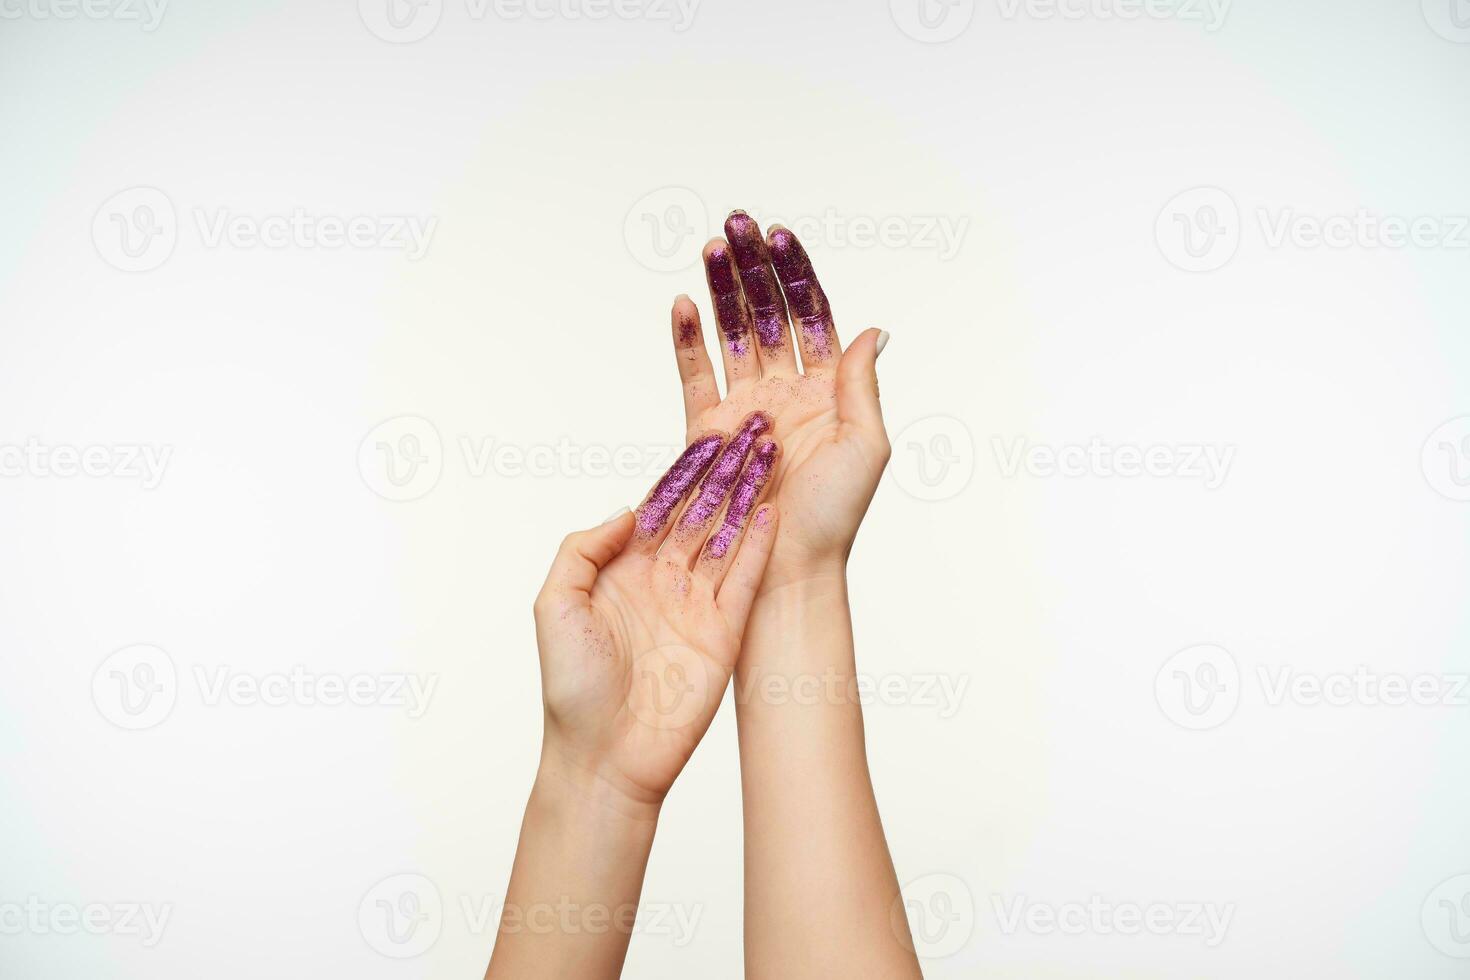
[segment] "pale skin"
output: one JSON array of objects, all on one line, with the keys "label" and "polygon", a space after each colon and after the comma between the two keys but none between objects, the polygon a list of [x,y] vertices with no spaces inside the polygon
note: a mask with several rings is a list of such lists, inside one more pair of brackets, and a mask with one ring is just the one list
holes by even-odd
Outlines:
[{"label": "pale skin", "polygon": [[620,974],[662,801],[708,727],[728,683],[777,527],[777,508],[766,504],[753,512],[736,547],[719,559],[702,551],[717,516],[673,530],[680,509],[648,528],[649,502],[636,514],[624,512],[601,526],[566,537],[534,606],[543,685],[544,729],[540,764],[528,804],[496,944],[487,978],[612,978]]},{"label": "pale skin", "polygon": [[[620,971],[662,800],[707,729],[732,674],[736,685],[744,810],[746,975],[753,978],[920,977],[868,771],[860,704],[845,696],[798,702],[761,694],[769,678],[835,677],[839,689],[857,673],[845,578],[848,555],[891,452],[879,406],[875,362],[887,335],[869,329],[841,351],[826,300],[794,235],[776,227],[764,239],[752,220],[738,212],[705,251],[728,391],[721,398],[695,304],[680,296],[672,315],[690,445],[712,432],[733,432],[756,410],[770,416],[783,459],[736,548],[719,561],[700,550],[717,517],[694,529],[640,531],[629,514],[566,539],[535,606],[546,709],[541,763],[527,811],[489,978],[615,977]],[[577,909],[608,909],[609,928],[530,929],[510,916],[560,899]],[[693,695],[672,715],[661,714],[670,681]]]}]

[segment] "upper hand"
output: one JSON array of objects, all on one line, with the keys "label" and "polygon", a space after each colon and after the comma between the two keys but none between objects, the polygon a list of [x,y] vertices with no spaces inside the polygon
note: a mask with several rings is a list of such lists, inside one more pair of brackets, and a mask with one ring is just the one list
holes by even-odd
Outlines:
[{"label": "upper hand", "polygon": [[[717,325],[728,393],[721,399],[704,341],[698,309],[682,295],[673,308],[673,336],[684,393],[688,438],[711,428],[727,427],[753,410],[770,414],[786,460],[770,493],[787,519],[778,537],[763,588],[842,568],[891,452],[882,417],[875,367],[881,336],[875,328],[864,332],[843,352],[839,344],[827,298],[799,241],[791,231],[777,226],[764,239],[754,219],[737,210],[725,223],[726,238],[713,240],[704,248],[703,258]],[[802,355],[799,369],[792,339],[792,318]]]}]

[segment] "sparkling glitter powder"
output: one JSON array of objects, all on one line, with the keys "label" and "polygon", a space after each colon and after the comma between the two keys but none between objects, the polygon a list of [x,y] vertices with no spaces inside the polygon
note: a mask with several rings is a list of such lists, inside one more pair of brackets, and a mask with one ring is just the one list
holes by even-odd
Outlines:
[{"label": "sparkling glitter powder", "polygon": [[736,357],[743,357],[749,353],[750,335],[750,319],[735,271],[731,253],[726,243],[720,242],[710,248],[705,254],[706,272],[714,306],[717,323],[729,352]]},{"label": "sparkling glitter powder", "polygon": [[749,462],[742,473],[733,491],[722,525],[705,545],[705,556],[716,560],[723,559],[742,530],[749,515],[771,475],[778,455],[778,445],[770,440],[762,440],[755,445]]},{"label": "sparkling glitter powder", "polygon": [[731,214],[725,224],[726,234],[734,253],[742,287],[752,313],[754,328],[760,347],[767,351],[778,351],[785,346],[788,334],[785,300],[771,268],[770,258],[758,224],[745,212],[737,211]]},{"label": "sparkling glitter powder", "polygon": [[724,441],[720,434],[714,433],[695,440],[660,479],[636,513],[637,525],[640,534],[647,536],[655,535],[666,523],[675,509],[711,464]]},{"label": "sparkling glitter powder", "polygon": [[831,340],[833,336],[832,318],[826,295],[817,279],[807,253],[794,234],[787,229],[777,228],[771,234],[770,253],[792,312],[797,319],[807,349],[823,359],[832,355]]},{"label": "sparkling glitter powder", "polygon": [[686,530],[707,526],[718,512],[731,488],[735,485],[754,440],[771,429],[771,418],[764,413],[756,412],[747,417],[710,468],[695,499],[685,511],[680,520],[680,528]]}]

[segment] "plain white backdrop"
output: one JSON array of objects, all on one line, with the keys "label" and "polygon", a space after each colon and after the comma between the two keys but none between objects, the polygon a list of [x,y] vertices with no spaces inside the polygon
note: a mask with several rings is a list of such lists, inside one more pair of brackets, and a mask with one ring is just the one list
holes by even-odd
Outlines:
[{"label": "plain white backdrop", "polygon": [[[1444,977],[1463,976],[1470,950],[1468,526],[1470,522],[1470,128],[1470,8],[1463,1],[777,0],[332,0],[0,0],[0,974],[9,977],[478,977],[486,962],[538,748],[540,705],[530,603],[560,536],[638,500],[683,434],[666,317],[673,295],[689,291],[708,314],[697,250],[734,206],[803,233],[848,339],[869,325],[893,332],[879,367],[895,456],[850,569],[872,766],[890,840],[929,977]],[[740,976],[741,842],[733,713],[727,704],[665,806],[628,977]]]}]

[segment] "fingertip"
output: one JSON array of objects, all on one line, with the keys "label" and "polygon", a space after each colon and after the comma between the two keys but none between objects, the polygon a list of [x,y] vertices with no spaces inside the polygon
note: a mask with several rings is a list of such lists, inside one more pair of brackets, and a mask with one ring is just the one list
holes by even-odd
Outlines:
[{"label": "fingertip", "polygon": [[723,262],[729,256],[729,243],[725,238],[715,237],[706,243],[702,251],[703,260],[708,264]]},{"label": "fingertip", "polygon": [[694,346],[700,337],[700,319],[697,307],[689,296],[681,293],[674,301],[671,314],[676,344],[681,348]]}]

